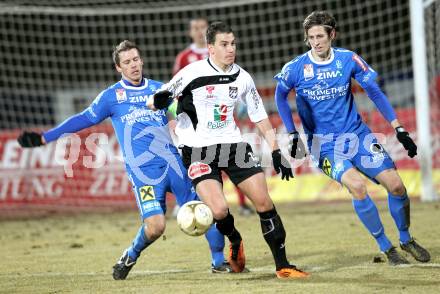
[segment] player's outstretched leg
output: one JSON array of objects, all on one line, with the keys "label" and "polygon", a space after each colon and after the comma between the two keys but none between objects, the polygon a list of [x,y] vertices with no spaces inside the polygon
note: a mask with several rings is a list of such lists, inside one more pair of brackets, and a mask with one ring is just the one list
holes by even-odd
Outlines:
[{"label": "player's outstretched leg", "polygon": [[140,255],[142,251],[150,245],[153,241],[148,240],[144,229],[144,224],[139,229],[137,234],[133,241],[132,245],[124,251],[122,255],[118,261],[113,267],[113,278],[116,280],[124,280],[127,276],[130,271],[135,264],[137,259]]},{"label": "player's outstretched leg", "polygon": [[429,252],[415,241],[411,236],[409,232],[410,220],[410,200],[406,193],[402,196],[398,196],[388,193],[388,200],[389,210],[399,231],[399,235],[400,245],[401,249],[407,252],[413,256],[417,261],[423,262],[427,262],[430,260],[430,256]]},{"label": "player's outstretched leg", "polygon": [[281,279],[304,278],[310,275],[310,274],[299,269],[297,269],[295,265],[291,265],[288,261],[286,256],[285,245],[285,241],[286,235],[283,224],[280,217],[277,212],[274,206],[271,210],[264,212],[259,212],[261,226],[263,235],[265,240],[270,248],[275,261],[277,277]]},{"label": "player's outstretched leg", "polygon": [[358,216],[361,221],[370,233],[375,239],[380,249],[387,257],[389,264],[392,265],[408,264],[409,262],[400,254],[397,251],[393,246],[385,234],[383,225],[380,219],[378,211],[376,206],[368,195],[363,199],[352,199],[354,209]]},{"label": "player's outstretched leg", "polygon": [[234,217],[230,213],[228,209],[228,213],[226,217],[222,219],[216,221],[216,227],[223,235],[227,236],[230,242],[230,250],[228,258],[228,261],[232,271],[238,273],[243,271],[245,267],[245,257],[243,243],[240,233],[236,229],[234,223]]},{"label": "player's outstretched leg", "polygon": [[211,267],[212,273],[231,273],[232,270],[228,262],[226,262],[224,256],[223,251],[225,243],[224,240],[224,236],[218,230],[215,225],[212,225],[210,229],[206,232],[205,236],[209,244],[210,249],[211,253],[212,261]]}]

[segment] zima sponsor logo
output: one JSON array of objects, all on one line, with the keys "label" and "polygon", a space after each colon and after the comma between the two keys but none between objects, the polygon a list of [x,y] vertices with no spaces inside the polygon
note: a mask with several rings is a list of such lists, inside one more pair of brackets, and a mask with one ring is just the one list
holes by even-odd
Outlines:
[{"label": "zima sponsor logo", "polygon": [[304,76],[305,80],[310,80],[310,79],[314,78],[314,74],[313,65],[311,64],[304,64]]},{"label": "zima sponsor logo", "polygon": [[145,103],[148,99],[148,95],[141,95],[139,96],[135,96],[129,97],[130,103],[138,103],[140,102]]},{"label": "zima sponsor logo", "polygon": [[127,100],[126,92],[125,89],[117,89],[115,90],[116,94],[116,98],[118,103],[121,103]]},{"label": "zima sponsor logo", "polygon": [[211,167],[207,164],[200,162],[195,162],[191,164],[188,170],[188,175],[190,179],[194,179],[200,177],[204,175],[210,174],[212,171]]},{"label": "zima sponsor logo", "polygon": [[335,70],[337,71],[328,71],[318,72],[317,75],[317,79],[319,80],[330,79],[343,76],[342,75],[342,72],[339,70]]},{"label": "zima sponsor logo", "polygon": [[354,54],[352,57],[352,58],[361,68],[364,72],[368,71],[368,67],[367,67],[358,55]]}]

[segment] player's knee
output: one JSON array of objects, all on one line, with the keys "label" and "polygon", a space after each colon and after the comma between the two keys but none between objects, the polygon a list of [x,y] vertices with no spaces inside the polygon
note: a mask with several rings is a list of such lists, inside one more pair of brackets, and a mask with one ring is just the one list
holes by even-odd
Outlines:
[{"label": "player's knee", "polygon": [[388,192],[396,196],[402,196],[405,194],[406,190],[404,185],[401,180],[396,180],[391,183],[388,188]]},{"label": "player's knee", "polygon": [[261,197],[256,197],[252,198],[252,201],[257,211],[260,212],[272,210],[274,206],[272,201],[268,194],[264,195],[259,196]]},{"label": "player's knee", "polygon": [[347,186],[354,198],[358,199],[362,199],[366,198],[367,192],[367,190],[365,182],[362,180],[353,180]]},{"label": "player's knee", "polygon": [[161,219],[159,219],[155,221],[150,221],[145,227],[146,234],[148,239],[152,241],[157,239],[158,238],[164,233],[166,225],[165,226],[165,221]]},{"label": "player's knee", "polygon": [[211,207],[211,211],[212,209],[214,219],[218,219],[217,220],[225,218],[228,214],[228,207],[226,206],[220,205],[215,206],[217,207]]},{"label": "player's knee", "polygon": [[158,224],[153,226],[152,226],[148,228],[148,236],[150,240],[155,240],[161,236],[164,233],[165,229],[165,225],[163,224]]}]

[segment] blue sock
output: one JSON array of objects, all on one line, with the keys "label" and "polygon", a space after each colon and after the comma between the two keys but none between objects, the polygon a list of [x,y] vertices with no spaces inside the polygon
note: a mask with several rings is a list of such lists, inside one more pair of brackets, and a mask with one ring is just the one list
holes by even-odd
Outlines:
[{"label": "blue sock", "polygon": [[133,241],[131,246],[128,249],[128,254],[133,261],[136,261],[137,259],[140,255],[142,251],[146,248],[152,243],[147,237],[144,230],[144,225],[141,225],[136,236]]},{"label": "blue sock", "polygon": [[400,243],[404,244],[410,241],[411,237],[409,232],[410,220],[410,201],[406,193],[402,196],[396,196],[388,192],[388,202],[389,210],[392,216],[399,231],[399,235]]},{"label": "blue sock", "polygon": [[365,199],[361,200],[354,199],[352,200],[354,209],[358,216],[361,221],[371,234],[376,240],[382,252],[386,251],[392,247],[391,243],[384,233],[384,228],[381,222],[378,211],[376,206],[368,195]]},{"label": "blue sock", "polygon": [[224,236],[218,230],[215,225],[212,225],[210,229],[206,232],[205,236],[209,244],[210,249],[211,251],[212,261],[212,265],[217,266],[215,267],[222,265],[225,259],[224,258],[223,250],[225,245]]}]

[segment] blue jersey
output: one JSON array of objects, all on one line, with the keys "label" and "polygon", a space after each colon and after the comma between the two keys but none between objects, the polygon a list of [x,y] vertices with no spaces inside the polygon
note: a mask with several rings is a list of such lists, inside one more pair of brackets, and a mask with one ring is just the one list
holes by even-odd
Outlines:
[{"label": "blue jersey", "polygon": [[128,82],[121,80],[100,93],[89,107],[83,112],[89,120],[96,124],[107,118],[111,118],[112,124],[123,154],[128,170],[131,171],[135,168],[154,165],[163,166],[171,162],[175,161],[175,156],[179,156],[178,151],[172,143],[167,124],[166,110],[153,111],[146,107],[146,102],[149,96],[153,94],[157,89],[161,87],[162,83],[152,80],[144,79],[140,86],[131,86]]},{"label": "blue jersey", "polygon": [[353,95],[351,91],[351,78],[356,79],[362,87],[377,77],[376,73],[365,61],[352,51],[332,47],[331,59],[323,62],[318,62],[313,59],[310,51],[285,64],[281,72],[274,77],[286,91],[296,90],[296,100],[298,113],[301,119],[305,133],[309,135],[319,134],[323,135],[333,133],[335,138],[341,133],[354,133],[359,134],[369,128],[362,121],[360,116],[356,109]]}]

